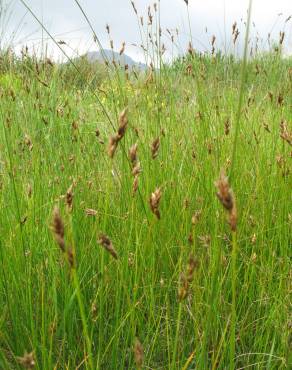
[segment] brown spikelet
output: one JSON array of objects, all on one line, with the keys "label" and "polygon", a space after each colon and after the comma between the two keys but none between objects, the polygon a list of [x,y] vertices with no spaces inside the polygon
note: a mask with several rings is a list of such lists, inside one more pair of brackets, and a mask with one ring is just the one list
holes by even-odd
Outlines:
[{"label": "brown spikelet", "polygon": [[232,231],[236,231],[237,219],[237,214],[234,195],[232,190],[230,187],[228,179],[225,174],[224,171],[221,171],[219,179],[215,182],[216,188],[217,186],[217,196],[223,206],[227,211],[229,216],[229,223]]},{"label": "brown spikelet", "polygon": [[36,365],[34,352],[29,352],[31,353],[25,353],[22,357],[18,357],[17,359],[20,365],[26,369],[31,369],[35,368]]},{"label": "brown spikelet", "polygon": [[56,241],[63,253],[64,251],[65,253],[65,242],[64,237],[65,233],[64,224],[62,219],[60,215],[60,212],[58,207],[55,207],[53,213],[53,217],[51,227]]},{"label": "brown spikelet", "polygon": [[96,216],[98,212],[97,211],[93,209],[88,208],[86,209],[85,210],[85,214],[88,216]]},{"label": "brown spikelet", "polygon": [[107,251],[109,252],[114,259],[118,259],[118,255],[111,241],[107,235],[103,234],[102,233],[99,237],[98,243]]},{"label": "brown spikelet", "polygon": [[158,188],[151,194],[149,202],[151,210],[155,216],[159,219],[161,218],[160,212],[159,209],[159,205],[162,193],[160,188]]},{"label": "brown spikelet", "polygon": [[280,137],[290,145],[292,146],[292,130],[289,130],[287,121],[283,120],[282,120],[280,124]]},{"label": "brown spikelet", "polygon": [[280,31],[280,35],[279,44],[282,45],[284,40],[285,34],[285,32]]},{"label": "brown spikelet", "polygon": [[143,347],[141,343],[138,338],[136,338],[134,344],[134,348],[133,348],[135,364],[136,364],[138,370],[141,370],[143,365],[144,357],[144,352]]},{"label": "brown spikelet", "polygon": [[132,146],[129,150],[129,157],[131,164],[132,170],[132,174],[134,178],[132,188],[132,195],[134,196],[138,189],[138,179],[139,175],[141,172],[141,168],[140,163],[138,159],[137,151],[138,147],[137,143],[133,145]]},{"label": "brown spikelet", "polygon": [[234,33],[233,42],[235,44],[238,37],[240,33],[237,28]]},{"label": "brown spikelet", "polygon": [[151,151],[152,159],[154,159],[158,156],[158,152],[160,145],[160,138],[158,137],[155,139],[154,140],[151,145]]},{"label": "brown spikelet", "polygon": [[128,122],[127,113],[127,109],[125,108],[121,113],[119,117],[119,123],[118,134],[120,139],[124,136],[127,126]]},{"label": "brown spikelet", "polygon": [[217,196],[222,204],[226,210],[230,211],[233,207],[233,195],[229,185],[228,179],[223,171],[222,170],[220,176],[216,184],[218,190],[217,195]]},{"label": "brown spikelet", "polygon": [[66,204],[68,208],[69,212],[71,212],[73,208],[73,183],[68,189],[66,193]]},{"label": "brown spikelet", "polygon": [[132,166],[135,166],[137,162],[137,151],[138,147],[137,143],[133,145],[132,146],[129,150],[129,156]]},{"label": "brown spikelet", "polygon": [[186,299],[189,293],[189,289],[194,277],[194,273],[196,269],[198,266],[198,261],[194,258],[195,257],[191,254],[189,258],[185,273],[181,275],[181,281],[180,286],[178,292],[178,297],[179,301]]},{"label": "brown spikelet", "polygon": [[227,118],[224,124],[224,131],[226,136],[229,135],[230,131],[230,122],[229,118]]},{"label": "brown spikelet", "polygon": [[133,182],[132,188],[132,192],[133,196],[134,196],[138,189],[138,183],[139,179],[138,176],[135,176]]},{"label": "brown spikelet", "polygon": [[124,41],[122,44],[121,50],[120,48],[119,54],[122,55],[124,53],[125,49],[125,45],[126,45]]},{"label": "brown spikelet", "polygon": [[115,136],[110,137],[108,151],[108,155],[109,153],[110,158],[113,158],[117,147],[118,143],[119,140],[118,135],[113,135]]},{"label": "brown spikelet", "polygon": [[66,254],[67,254],[67,258],[70,268],[74,268],[75,266],[75,255],[74,250],[70,245],[67,249]]},{"label": "brown spikelet", "polygon": [[194,50],[191,42],[189,42],[188,47],[188,51],[189,55],[193,56],[194,54]]},{"label": "brown spikelet", "polygon": [[124,109],[121,113],[119,117],[119,125],[118,130],[116,134],[110,137],[108,151],[109,156],[110,156],[112,159],[114,155],[118,145],[118,142],[124,137],[127,127],[128,122],[127,113],[127,109]]}]

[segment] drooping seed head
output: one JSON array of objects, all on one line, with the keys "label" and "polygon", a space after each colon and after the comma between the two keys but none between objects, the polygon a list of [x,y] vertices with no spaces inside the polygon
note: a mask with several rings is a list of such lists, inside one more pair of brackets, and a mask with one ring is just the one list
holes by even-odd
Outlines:
[{"label": "drooping seed head", "polygon": [[220,176],[216,183],[215,184],[217,188],[217,196],[225,209],[229,211],[232,209],[234,204],[233,199],[233,193],[229,185],[228,179],[225,174],[224,171],[221,171]]},{"label": "drooping seed head", "polygon": [[118,259],[118,255],[111,241],[107,235],[103,234],[102,233],[99,237],[98,243],[107,251],[110,253],[113,258]]},{"label": "drooping seed head", "polygon": [[51,226],[53,234],[57,243],[62,251],[65,252],[65,242],[64,237],[65,233],[64,224],[60,214],[60,212],[58,207],[55,207],[53,212],[53,216]]},{"label": "drooping seed head", "polygon": [[160,217],[159,205],[162,193],[160,188],[158,188],[151,194],[149,202],[151,210],[155,215],[159,220],[161,216]]},{"label": "drooping seed head", "polygon": [[151,151],[152,159],[154,159],[158,156],[158,152],[160,145],[160,138],[158,137],[155,139],[154,140],[151,145]]}]

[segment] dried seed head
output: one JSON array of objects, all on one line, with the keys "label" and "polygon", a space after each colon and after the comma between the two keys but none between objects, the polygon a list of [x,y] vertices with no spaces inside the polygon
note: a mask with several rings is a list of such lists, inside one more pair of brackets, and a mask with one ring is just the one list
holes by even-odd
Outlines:
[{"label": "dried seed head", "polygon": [[119,126],[118,130],[119,140],[124,136],[127,126],[128,122],[127,113],[127,108],[125,108],[121,113],[119,117]]},{"label": "dried seed head", "polygon": [[34,368],[36,364],[35,359],[34,352],[29,352],[31,353],[25,353],[22,357],[18,357],[17,359],[20,365],[27,369],[32,369]]},{"label": "dried seed head", "polygon": [[233,208],[234,205],[233,200],[233,194],[231,189],[230,188],[229,184],[228,179],[225,174],[222,170],[219,178],[215,184],[218,190],[217,195],[217,196],[224,207],[226,209],[229,211]]},{"label": "dried seed head", "polygon": [[178,295],[179,301],[181,301],[188,297],[190,285],[192,283],[194,276],[195,269],[198,267],[198,261],[194,258],[192,254],[191,254],[189,258],[185,273],[184,272],[181,276],[180,286],[178,291]]},{"label": "dried seed head", "polygon": [[191,42],[189,42],[188,47],[188,52],[192,57],[194,54],[194,50]]},{"label": "dried seed head", "polygon": [[75,255],[74,250],[70,245],[67,249],[66,254],[67,252],[67,257],[70,268],[74,268],[75,266]]},{"label": "dried seed head", "polygon": [[53,213],[53,217],[51,227],[56,241],[62,251],[65,252],[65,242],[64,237],[65,233],[64,224],[62,219],[60,215],[60,212],[58,207],[55,207]]},{"label": "dried seed head", "polygon": [[155,215],[159,220],[161,216],[160,217],[159,205],[162,193],[160,188],[158,188],[151,194],[149,202],[151,210]]},{"label": "dried seed head", "polygon": [[137,161],[137,151],[138,145],[137,143],[133,145],[132,146],[129,150],[129,156],[132,166],[136,166],[135,165]]},{"label": "dried seed head", "polygon": [[71,185],[68,189],[66,193],[66,204],[68,208],[69,212],[71,212],[73,208],[73,184],[71,184]]},{"label": "dried seed head", "polygon": [[120,48],[119,54],[122,55],[124,53],[125,49],[125,45],[126,45],[124,41],[122,44],[121,50]]},{"label": "dried seed head", "polygon": [[287,121],[283,120],[282,120],[280,124],[280,137],[285,141],[292,146],[292,130],[289,130]]},{"label": "dried seed head", "polygon": [[132,192],[133,196],[134,196],[138,189],[138,176],[135,176],[132,187]]},{"label": "dried seed head", "polygon": [[101,234],[99,237],[98,243],[106,250],[111,254],[113,258],[118,259],[118,256],[116,250],[115,250],[111,241],[108,236],[104,235],[106,234]]},{"label": "dried seed head", "polygon": [[201,210],[197,210],[192,216],[191,222],[193,227],[194,226],[198,223],[198,222],[201,216],[202,211]]},{"label": "dried seed head", "polygon": [[119,123],[118,132],[110,138],[109,142],[108,153],[111,158],[113,158],[114,155],[117,148],[118,142],[122,139],[125,134],[128,122],[127,115],[127,109],[124,109],[120,115],[119,118]]},{"label": "dried seed head", "polygon": [[86,210],[85,208],[85,212],[87,216],[96,216],[98,212],[96,210],[87,208]]},{"label": "dried seed head", "polygon": [[236,231],[237,221],[237,212],[235,202],[235,198],[232,189],[231,189],[229,184],[228,179],[225,174],[222,170],[220,176],[218,180],[215,184],[218,190],[217,195],[218,198],[225,209],[227,210],[229,218],[229,223],[232,231]]},{"label": "dried seed head", "polygon": [[285,32],[280,31],[280,35],[279,44],[282,45],[284,40],[285,34]]},{"label": "dried seed head", "polygon": [[132,175],[135,177],[139,175],[141,173],[141,169],[140,162],[137,162],[135,166],[132,171]]},{"label": "dried seed head", "polygon": [[116,150],[117,148],[118,143],[119,139],[117,134],[115,135],[111,137],[110,137],[108,149],[108,153],[111,159],[112,157],[113,159]]},{"label": "dried seed head", "polygon": [[158,136],[152,143],[151,146],[151,151],[152,159],[154,159],[158,156],[158,152],[160,145],[160,140]]},{"label": "dried seed head", "polygon": [[229,118],[227,118],[224,124],[224,131],[226,136],[229,135],[230,131],[230,122]]},{"label": "dried seed head", "polygon": [[141,343],[137,337],[135,340],[134,347],[133,349],[135,362],[138,370],[142,369],[144,357],[144,352],[143,347]]}]

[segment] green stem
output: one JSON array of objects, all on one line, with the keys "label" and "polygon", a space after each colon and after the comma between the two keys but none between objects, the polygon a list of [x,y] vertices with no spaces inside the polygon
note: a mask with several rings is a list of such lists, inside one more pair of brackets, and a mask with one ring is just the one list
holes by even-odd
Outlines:
[{"label": "green stem", "polygon": [[174,347],[172,363],[171,369],[174,370],[176,370],[177,369],[176,364],[176,359],[177,351],[178,341],[180,326],[181,317],[182,313],[182,302],[180,302],[179,305],[177,320],[176,334],[175,337]]},{"label": "green stem", "polygon": [[236,268],[237,256],[237,238],[236,231],[232,233],[232,247],[231,266],[232,288],[232,302],[231,323],[230,346],[230,365],[229,369],[234,370],[235,368],[235,361],[234,363],[235,356],[236,334],[236,323],[237,319],[236,308],[236,284],[237,272]]},{"label": "green stem", "polygon": [[90,370],[94,370],[93,364],[92,351],[92,346],[90,336],[89,338],[87,323],[84,306],[82,297],[81,292],[79,281],[76,270],[74,267],[72,270],[74,286],[75,286],[76,294],[80,312],[80,314],[82,322],[83,330],[83,334],[85,339],[87,350],[88,360]]}]

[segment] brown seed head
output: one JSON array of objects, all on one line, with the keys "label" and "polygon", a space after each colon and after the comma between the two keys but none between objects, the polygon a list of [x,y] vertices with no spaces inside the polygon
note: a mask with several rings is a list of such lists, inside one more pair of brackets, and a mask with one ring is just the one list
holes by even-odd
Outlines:
[{"label": "brown seed head", "polygon": [[120,48],[119,54],[122,55],[124,53],[125,49],[125,42],[123,42],[122,45],[121,50]]},{"label": "brown seed head", "polygon": [[135,362],[138,370],[142,369],[144,357],[144,352],[143,347],[141,343],[137,337],[135,340],[134,347],[133,349]]},{"label": "brown seed head", "polygon": [[179,301],[181,301],[188,297],[190,286],[193,280],[195,271],[198,266],[198,261],[194,258],[195,257],[191,254],[189,258],[185,273],[181,275],[180,288],[179,286],[178,295]]},{"label": "brown seed head", "polygon": [[234,203],[233,202],[233,194],[231,189],[230,188],[229,184],[228,179],[225,174],[222,170],[219,178],[215,184],[218,190],[217,195],[217,196],[224,207],[226,209],[229,211],[233,208]]},{"label": "brown seed head", "polygon": [[149,202],[151,210],[155,215],[159,220],[161,216],[160,217],[159,205],[162,193],[160,188],[158,188],[151,194]]},{"label": "brown seed head", "polygon": [[66,193],[66,204],[68,208],[69,212],[71,212],[73,208],[73,183],[68,189]]},{"label": "brown seed head", "polygon": [[20,365],[27,369],[32,369],[34,368],[36,364],[35,359],[34,352],[29,352],[31,353],[26,353],[21,357],[19,357],[17,358]]},{"label": "brown seed head", "polygon": [[124,136],[127,126],[128,122],[127,113],[127,109],[124,109],[121,113],[119,117],[119,125],[118,132],[119,140]]},{"label": "brown seed head", "polygon": [[70,245],[67,249],[67,257],[70,268],[74,268],[75,266],[75,255],[74,250]]},{"label": "brown seed head", "polygon": [[53,213],[53,217],[51,227],[56,241],[62,251],[65,252],[65,242],[64,237],[65,233],[64,224],[62,219],[60,215],[60,212],[58,207],[55,207]]},{"label": "brown seed head", "polygon": [[96,210],[87,208],[86,210],[85,208],[85,212],[87,216],[96,216],[98,212]]},{"label": "brown seed head", "polygon": [[106,250],[111,254],[113,258],[118,259],[118,256],[116,250],[115,250],[111,241],[108,236],[104,235],[106,234],[101,234],[99,237],[98,243]]},{"label": "brown seed head", "polygon": [[231,189],[229,184],[228,179],[225,174],[222,170],[220,176],[218,180],[215,184],[217,188],[218,192],[217,191],[217,196],[224,208],[227,210],[229,218],[229,223],[232,231],[236,231],[237,221],[237,212],[235,202],[235,198],[232,189]]},{"label": "brown seed head", "polygon": [[137,161],[137,153],[138,145],[137,143],[133,145],[132,145],[130,149],[129,150],[129,156],[132,166],[136,166],[135,165]]},{"label": "brown seed head", "polygon": [[158,152],[160,145],[160,140],[158,136],[152,143],[151,146],[151,151],[152,159],[154,159],[158,156]]}]

